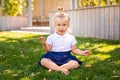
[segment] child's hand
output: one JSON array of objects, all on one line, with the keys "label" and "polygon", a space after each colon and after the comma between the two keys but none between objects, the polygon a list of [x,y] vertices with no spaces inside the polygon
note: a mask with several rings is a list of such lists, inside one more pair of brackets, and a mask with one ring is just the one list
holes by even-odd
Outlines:
[{"label": "child's hand", "polygon": [[40,37],[39,40],[40,38],[40,43],[43,44],[45,44],[45,37]]},{"label": "child's hand", "polygon": [[84,56],[89,56],[90,55],[90,51],[89,50],[85,50],[83,53]]}]

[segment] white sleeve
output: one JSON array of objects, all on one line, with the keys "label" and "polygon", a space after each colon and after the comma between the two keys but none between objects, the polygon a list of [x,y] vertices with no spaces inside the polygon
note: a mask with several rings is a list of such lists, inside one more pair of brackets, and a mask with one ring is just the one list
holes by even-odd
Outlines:
[{"label": "white sleeve", "polygon": [[46,40],[46,43],[52,45],[52,37],[50,36],[48,36]]},{"label": "white sleeve", "polygon": [[72,38],[72,45],[71,43],[72,46],[76,44],[77,42],[74,36]]}]

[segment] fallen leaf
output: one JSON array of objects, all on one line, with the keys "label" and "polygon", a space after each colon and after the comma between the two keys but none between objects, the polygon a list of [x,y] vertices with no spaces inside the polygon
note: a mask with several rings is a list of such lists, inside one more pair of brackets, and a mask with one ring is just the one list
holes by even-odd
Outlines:
[{"label": "fallen leaf", "polygon": [[21,50],[20,54],[21,52],[20,57],[22,58],[26,57],[25,56]]},{"label": "fallen leaf", "polygon": [[86,79],[87,80],[88,80],[87,76]]},{"label": "fallen leaf", "polygon": [[31,75],[33,77],[36,75],[32,72]]},{"label": "fallen leaf", "polygon": [[112,78],[119,78],[120,76],[112,76]]},{"label": "fallen leaf", "polygon": [[115,69],[113,72],[114,73],[116,73]]},{"label": "fallen leaf", "polygon": [[0,57],[4,56],[2,55],[1,53]]},{"label": "fallen leaf", "polygon": [[18,76],[18,74],[13,74],[10,76]]},{"label": "fallen leaf", "polygon": [[43,80],[47,80],[47,78],[43,78]]},{"label": "fallen leaf", "polygon": [[39,75],[40,73],[41,72],[37,72],[36,75]]},{"label": "fallen leaf", "polygon": [[91,64],[86,64],[85,67],[91,67]]},{"label": "fallen leaf", "polygon": [[12,73],[12,71],[13,70],[7,69],[3,72]]}]

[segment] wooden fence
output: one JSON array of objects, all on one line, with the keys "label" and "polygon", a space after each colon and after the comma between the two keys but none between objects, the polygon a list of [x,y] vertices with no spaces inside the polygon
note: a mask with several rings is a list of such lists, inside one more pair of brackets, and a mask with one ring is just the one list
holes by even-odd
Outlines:
[{"label": "wooden fence", "polygon": [[0,16],[0,31],[12,30],[16,30],[17,28],[17,30],[21,28],[19,27],[26,27],[28,22],[27,21],[27,17],[20,17],[22,16],[17,17],[13,16]]},{"label": "wooden fence", "polygon": [[[71,20],[71,28],[74,35],[80,37],[89,37],[102,39],[119,40],[120,40],[120,5],[111,5],[113,6],[101,7],[86,8],[71,10],[64,11],[70,16]],[[55,12],[50,12],[49,17],[50,15],[50,20],[51,34],[54,30],[53,28],[54,26],[54,16]]]}]

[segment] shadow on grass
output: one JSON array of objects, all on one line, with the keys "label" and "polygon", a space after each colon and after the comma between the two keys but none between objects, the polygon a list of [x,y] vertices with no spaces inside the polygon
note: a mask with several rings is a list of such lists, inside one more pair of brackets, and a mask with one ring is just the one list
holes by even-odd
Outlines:
[{"label": "shadow on grass", "polygon": [[[87,49],[91,51],[91,55],[88,57],[77,57],[80,59],[84,62],[83,66],[81,67],[86,70],[85,73],[85,74],[81,74],[81,76],[84,75],[88,74],[89,76],[90,74],[89,79],[92,80],[116,80],[120,79],[120,59],[119,61],[120,57],[120,41],[105,40],[99,39],[94,39],[88,38],[90,39],[86,38],[88,39],[82,38],[78,38],[78,41],[81,44],[79,45],[78,45],[80,49],[84,50]],[[87,68],[89,69],[85,68],[85,64],[91,64],[91,67]],[[88,76],[84,76],[84,80],[86,77]],[[79,41],[82,40],[82,43],[80,42]],[[83,46],[80,45],[85,45]]]},{"label": "shadow on grass", "polygon": [[[77,46],[81,49],[83,50],[88,49],[91,51],[91,55],[89,57],[77,56],[79,59],[83,61],[83,65],[81,65],[81,67],[75,70],[70,70],[71,74],[68,76],[66,76],[60,73],[56,72],[48,72],[44,67],[36,65],[39,60],[40,56],[42,56],[44,53],[42,46],[39,42],[39,39],[40,35],[29,35],[23,36],[19,34],[20,37],[5,36],[0,37],[0,76],[1,80],[88,80],[116,80],[120,79],[119,74],[120,76],[120,41],[103,40],[87,38],[77,38],[78,43]],[[86,64],[91,64],[91,67],[87,67],[83,66]],[[47,37],[46,35],[45,37]]]},{"label": "shadow on grass", "polygon": [[[0,37],[0,76],[1,80],[14,80],[22,78],[32,77],[35,72],[36,69],[38,69],[37,61],[38,62],[40,57],[44,52],[42,48],[42,46],[39,41],[39,39],[40,35],[33,35],[35,36],[31,35],[33,36],[28,36],[24,37],[22,36],[19,38],[15,38],[4,36]],[[40,71],[41,73],[41,70]]]}]

